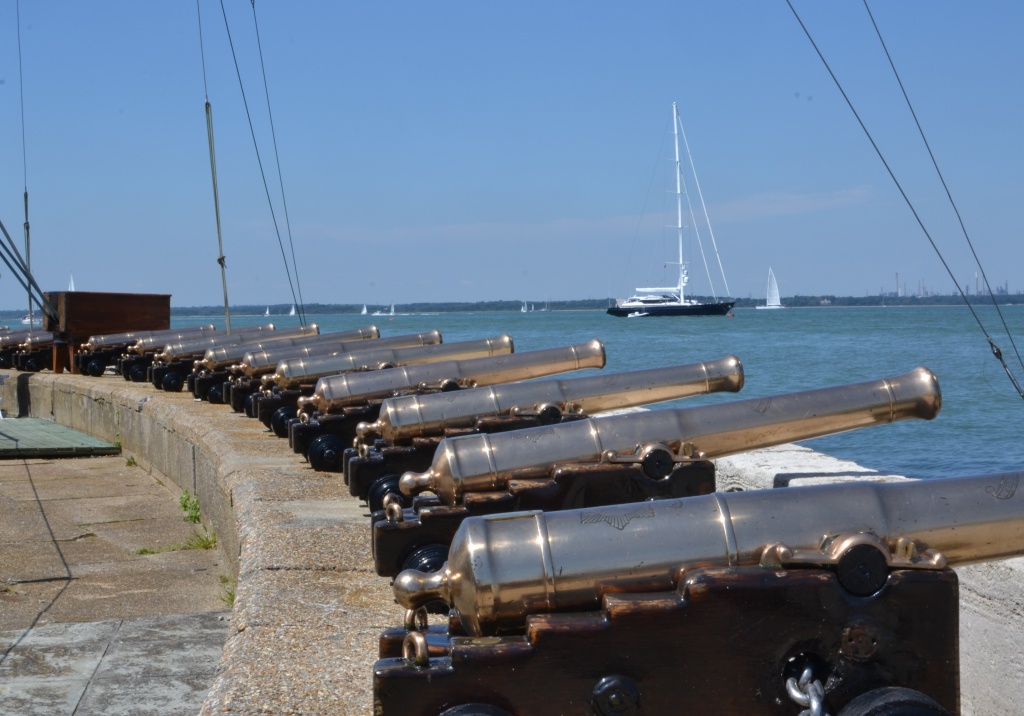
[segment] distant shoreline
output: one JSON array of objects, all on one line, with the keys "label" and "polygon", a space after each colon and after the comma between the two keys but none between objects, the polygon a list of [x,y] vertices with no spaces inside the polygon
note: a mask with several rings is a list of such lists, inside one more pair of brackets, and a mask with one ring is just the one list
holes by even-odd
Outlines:
[{"label": "distant shoreline", "polygon": [[[527,306],[527,312],[538,313],[549,311],[603,311],[612,303],[607,299],[582,299],[565,301],[538,301],[424,302],[395,304],[396,311],[419,314],[434,313],[508,312],[521,314],[523,305]],[[875,296],[863,297],[813,296],[795,296],[782,299],[783,308],[852,308],[966,306],[963,298],[958,295],[918,297]],[[381,311],[377,317],[390,310],[391,304],[366,304],[368,313],[362,314],[364,304],[335,304],[311,303],[304,306],[304,313],[318,315],[366,315],[369,319],[375,311]],[[231,313],[241,317],[262,316],[279,319],[290,316],[291,303],[231,306]],[[221,317],[225,311],[222,306],[171,307],[172,317]],[[1000,306],[1024,305],[1024,294],[1002,294],[991,296],[969,296],[973,306],[992,305],[993,297]],[[0,310],[0,322],[19,321],[26,312],[24,308]],[[748,310],[764,304],[763,299],[748,299],[737,299],[733,310]]]}]

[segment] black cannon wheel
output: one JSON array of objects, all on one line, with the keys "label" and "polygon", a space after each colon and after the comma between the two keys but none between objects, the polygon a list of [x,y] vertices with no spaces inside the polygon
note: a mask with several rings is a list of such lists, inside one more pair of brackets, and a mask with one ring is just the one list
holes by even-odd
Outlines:
[{"label": "black cannon wheel", "polygon": [[211,404],[223,404],[223,384],[215,384],[208,389],[204,398]]},{"label": "black cannon wheel", "polygon": [[184,381],[181,375],[172,371],[167,373],[162,380],[162,385],[164,391],[171,392],[182,392],[184,385]]},{"label": "black cannon wheel", "polygon": [[447,560],[450,546],[442,544],[428,544],[414,550],[402,561],[402,570],[412,569],[427,573],[439,571]]},{"label": "black cannon wheel", "polygon": [[317,471],[341,472],[343,467],[343,455],[346,445],[339,436],[328,434],[318,436],[310,443],[307,454],[310,466]]},{"label": "black cannon wheel", "polygon": [[24,367],[26,371],[31,372],[40,372],[43,368],[42,362],[35,358],[28,358],[25,362]]},{"label": "black cannon wheel", "polygon": [[400,475],[396,474],[388,474],[377,478],[372,482],[367,491],[367,495],[366,500],[371,512],[376,512],[384,509],[383,500],[388,493],[392,493],[401,498],[403,506],[408,506],[407,502],[410,499],[400,493],[399,486]]},{"label": "black cannon wheel", "polygon": [[288,438],[288,425],[290,420],[294,419],[297,415],[297,409],[290,407],[284,406],[279,408],[273,413],[270,426],[277,437]]},{"label": "black cannon wheel", "polygon": [[131,382],[145,382],[147,373],[146,366],[140,364],[136,364],[131,366],[128,372],[128,377]]},{"label": "black cannon wheel", "polygon": [[106,365],[104,361],[97,359],[91,359],[88,363],[83,372],[90,376],[97,377],[102,376],[106,368]]},{"label": "black cannon wheel", "polygon": [[951,716],[950,712],[943,708],[932,699],[924,694],[915,690],[899,687],[884,687],[864,693],[854,699],[839,712],[838,716]]}]

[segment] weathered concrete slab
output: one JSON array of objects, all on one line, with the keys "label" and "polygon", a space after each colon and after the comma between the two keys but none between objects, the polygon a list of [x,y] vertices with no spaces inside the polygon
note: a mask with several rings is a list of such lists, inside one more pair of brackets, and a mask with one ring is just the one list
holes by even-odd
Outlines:
[{"label": "weathered concrete slab", "polygon": [[[185,522],[177,490],[170,490],[152,475],[119,456],[36,460],[0,460],[0,714],[197,714],[212,681],[230,625],[223,601],[222,576],[233,576],[229,563],[218,550],[176,550],[194,531],[207,528]],[[138,554],[141,548],[176,548],[156,554]]]},{"label": "weathered concrete slab", "polygon": [[150,714],[193,715],[201,708],[228,630],[227,612],[91,622],[48,624],[21,631],[0,633],[0,642],[6,650],[0,664],[0,716],[98,716]]}]

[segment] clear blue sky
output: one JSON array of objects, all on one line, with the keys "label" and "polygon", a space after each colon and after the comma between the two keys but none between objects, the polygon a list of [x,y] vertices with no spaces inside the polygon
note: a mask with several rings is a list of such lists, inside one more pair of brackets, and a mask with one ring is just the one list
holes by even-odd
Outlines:
[{"label": "clear blue sky", "polygon": [[[663,211],[672,101],[677,100],[733,296],[763,297],[766,270],[772,265],[783,293],[859,295],[895,290],[896,273],[913,293],[921,282],[934,292],[950,293],[953,286],[788,8],[782,1],[599,3],[261,2],[256,7],[301,288],[305,302],[356,303],[601,298],[660,281]],[[44,290],[63,290],[72,274],[78,290],[171,293],[176,307],[221,303],[195,2],[57,2],[22,0],[20,12],[33,269]],[[871,6],[992,283],[1024,291],[1024,171],[1024,5],[1018,2],[876,1]],[[955,270],[960,283],[974,284],[974,269],[861,2],[797,2],[796,6]],[[218,2],[201,0],[209,96],[214,108],[223,233],[232,304],[291,303]],[[21,243],[23,175],[15,1],[0,2],[0,219]],[[282,235],[287,242],[249,1],[226,0],[230,26]],[[22,308],[25,293],[0,265],[0,308]],[[694,265],[693,289],[707,288]]]}]

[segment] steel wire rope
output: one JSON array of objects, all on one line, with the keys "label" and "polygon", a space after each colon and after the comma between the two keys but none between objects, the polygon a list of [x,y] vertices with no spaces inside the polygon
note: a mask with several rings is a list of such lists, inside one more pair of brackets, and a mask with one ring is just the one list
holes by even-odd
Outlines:
[{"label": "steel wire rope", "polygon": [[31,295],[34,289],[36,293],[35,299],[43,310],[51,315],[56,315],[56,311],[50,302],[45,297],[38,284],[28,270],[25,262],[12,238],[0,220],[0,230],[7,243],[0,241],[0,259],[11,269],[12,273],[26,291]]},{"label": "steel wire rope", "polygon": [[[293,302],[297,303],[296,293],[291,274],[272,201],[262,160],[259,150],[250,110],[244,88],[227,16],[223,0],[219,0],[221,8],[233,61],[248,122],[261,177],[264,187],[275,232],[280,249]],[[304,314],[299,314],[300,325],[305,325]]]},{"label": "steel wire rope", "polygon": [[305,322],[305,310],[298,270],[298,266],[294,248],[294,244],[286,198],[274,124],[272,116],[271,105],[260,36],[255,8],[255,0],[251,0],[253,19],[263,81],[275,160],[279,181],[284,217],[291,255],[292,266],[295,276],[295,283],[298,294],[298,310],[301,321]]},{"label": "steel wire rope", "polygon": [[[720,273],[722,278],[726,297],[731,296],[724,270],[717,247],[717,243],[706,205],[695,168],[691,152],[682,122],[677,118],[680,133],[691,170],[704,216]],[[705,269],[708,275],[713,297],[717,300],[710,274],[710,270],[707,268],[705,259]],[[701,243],[701,252],[703,257],[703,247]],[[695,224],[695,235],[696,233],[696,222]],[[689,194],[687,200],[689,204]]]},{"label": "steel wire rope", "polygon": [[[949,201],[957,218],[962,232],[982,276],[986,288],[1017,358],[1023,369],[1024,362],[1018,349],[990,285],[981,262],[976,252],[962,217],[938,164],[915,111],[876,22],[866,0],[864,0],[864,5],[888,60],[922,140]],[[989,339],[994,351],[999,349]]]},{"label": "steel wire rope", "polygon": [[963,291],[951,269],[906,193],[852,102],[794,7],[791,0],[786,0],[787,4],[854,116],[898,190],[907,206],[954,284],[988,342],[992,353],[1000,363],[1010,381],[1022,399],[1024,399],[1024,390],[1013,375],[1002,356],[1001,350],[991,337],[973,306]]},{"label": "steel wire rope", "polygon": [[[680,167],[680,162],[676,159],[675,166],[677,174],[680,178],[681,196],[685,196],[688,214],[690,219],[693,232],[697,244],[708,281],[712,299],[717,301],[718,299],[708,262],[701,238],[700,231],[694,210],[686,178],[681,176]],[[699,195],[700,193],[699,183],[688,147],[686,147],[690,171]],[[705,207],[705,223],[710,230],[710,220]],[[676,118],[679,128],[682,129],[682,123]],[[684,300],[684,296],[680,294],[680,300]],[[680,221],[679,230],[683,228]],[[683,137],[685,146],[685,133]],[[701,195],[701,201],[703,206],[703,199]],[[726,289],[728,294],[728,288],[726,283]]]}]

